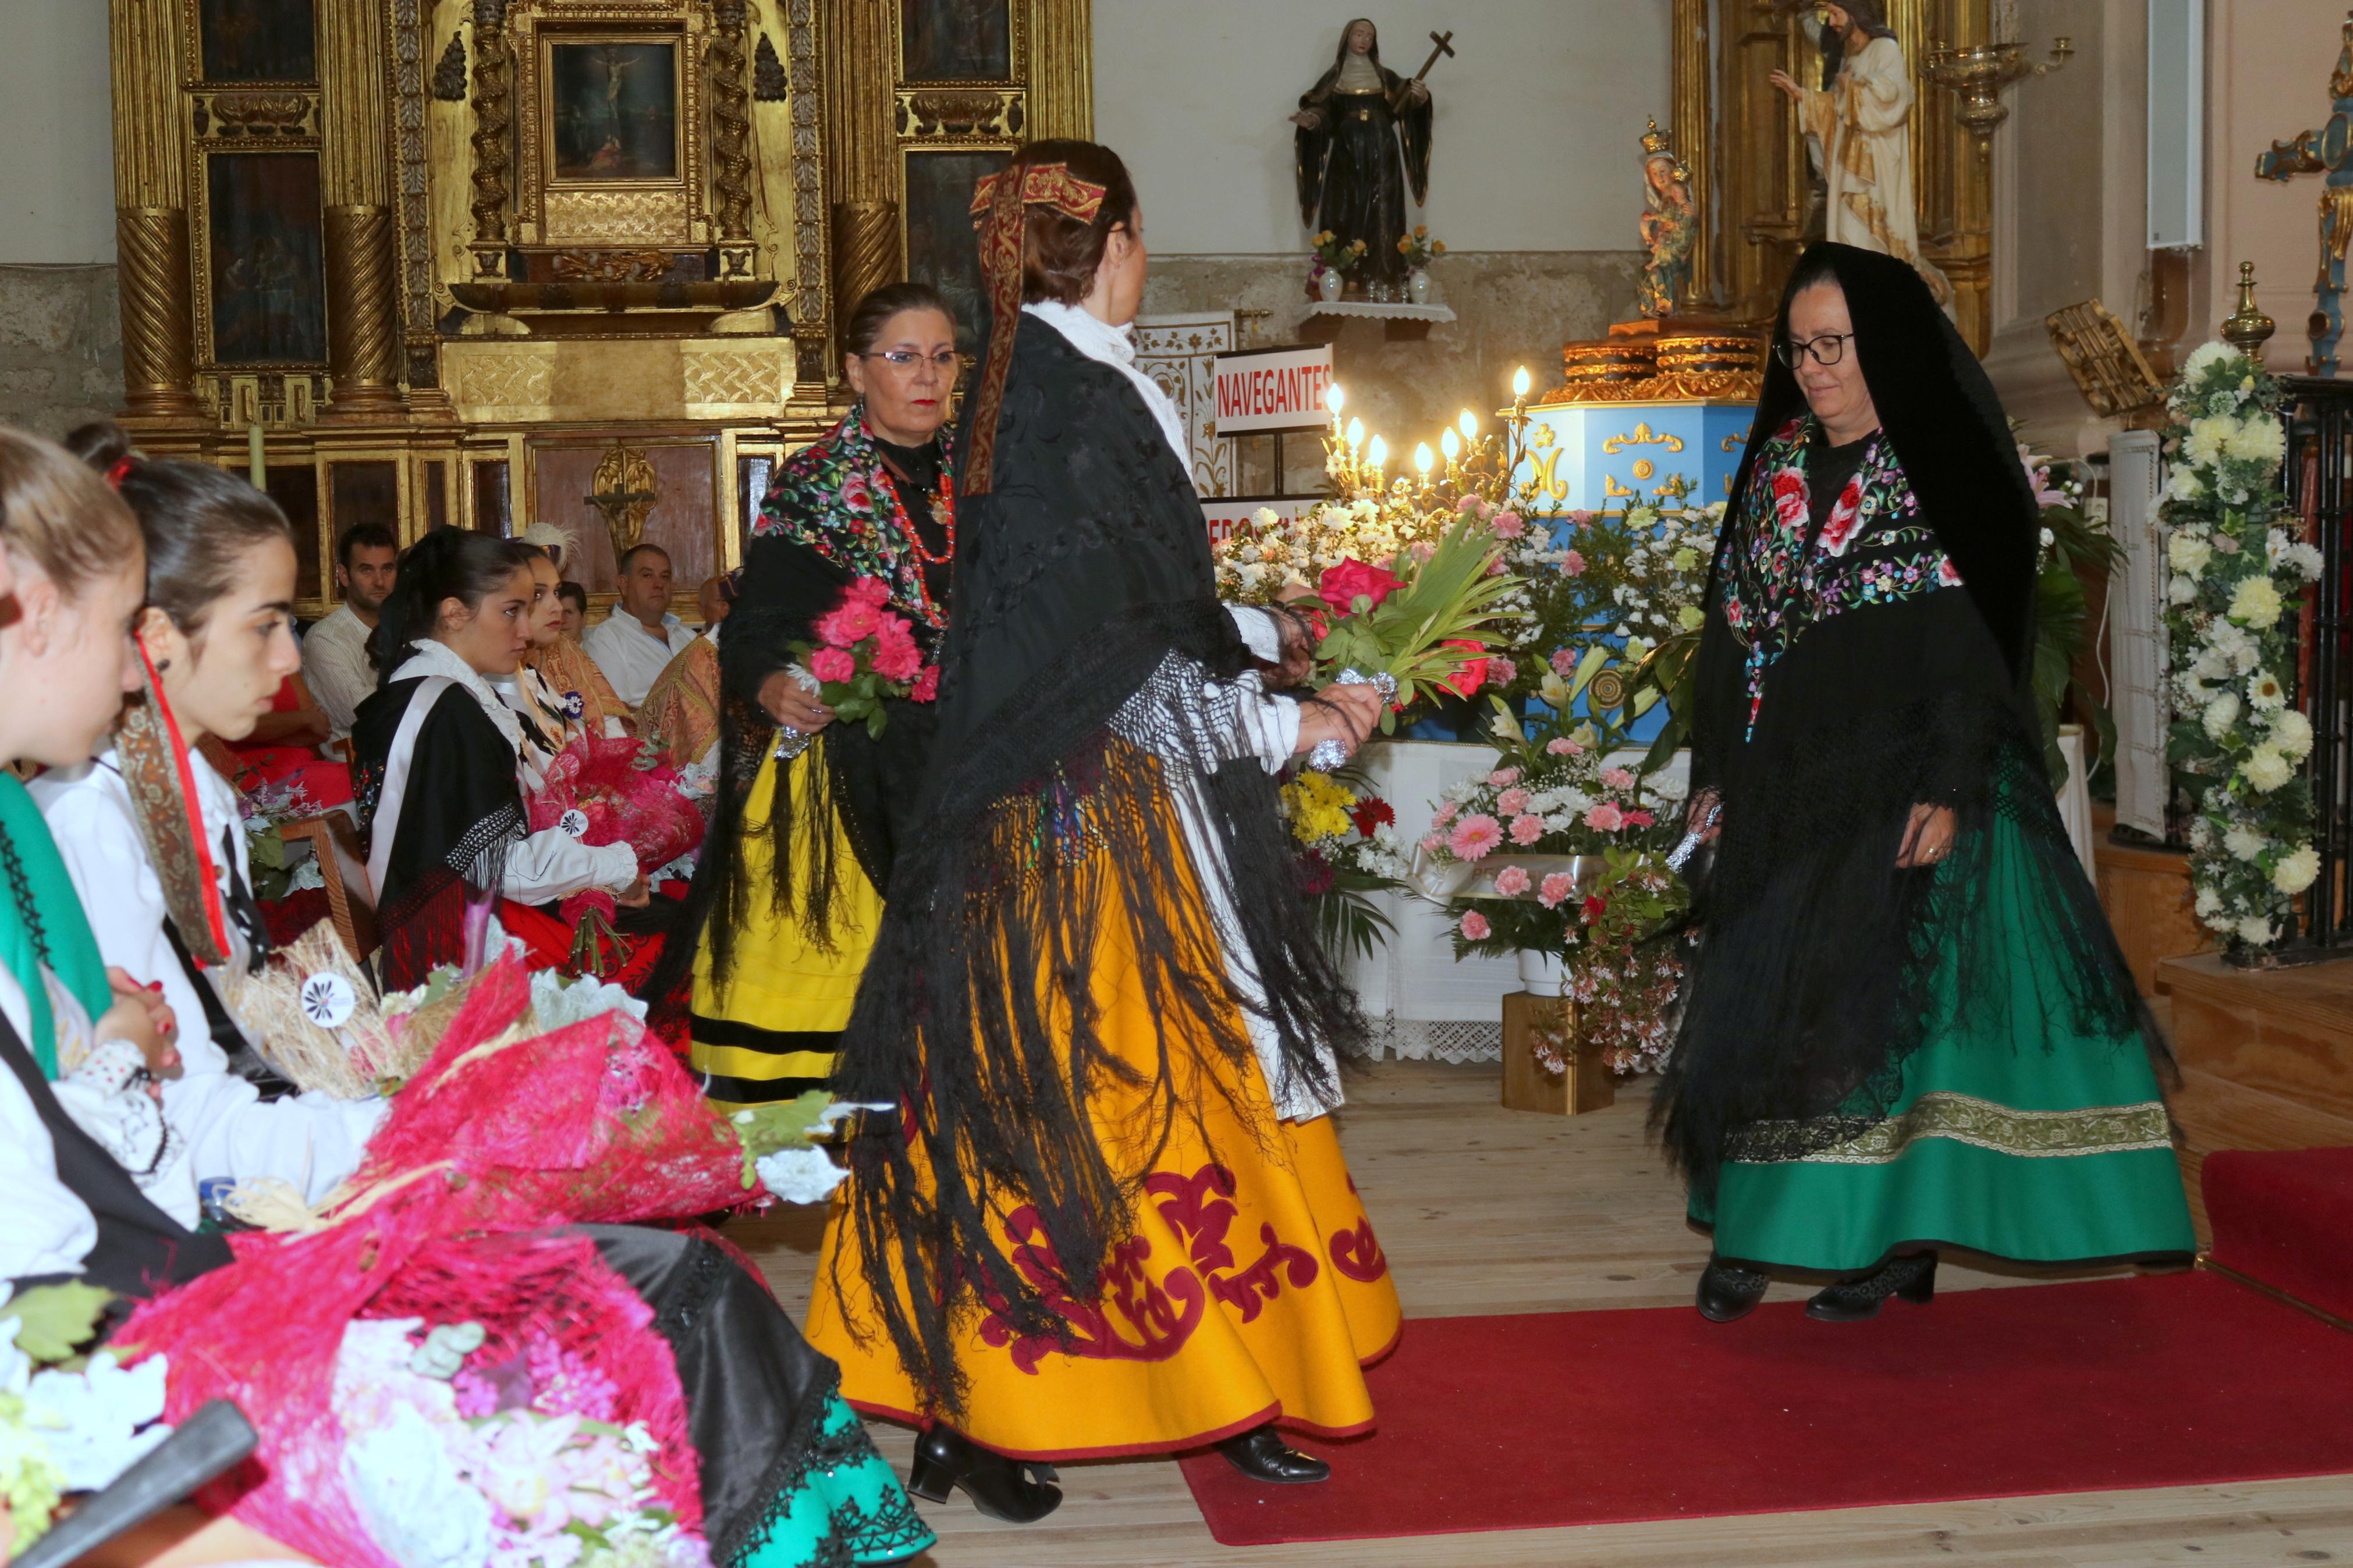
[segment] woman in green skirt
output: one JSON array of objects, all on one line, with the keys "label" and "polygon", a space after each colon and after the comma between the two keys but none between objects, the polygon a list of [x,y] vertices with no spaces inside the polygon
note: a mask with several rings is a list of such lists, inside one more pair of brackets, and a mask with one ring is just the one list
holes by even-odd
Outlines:
[{"label": "woman in green skirt", "polygon": [[1784,299],[1762,396],[1712,573],[1694,713],[1693,832],[1710,846],[1694,903],[1700,932],[1676,1050],[1655,1112],[1715,1249],[1697,1291],[1702,1313],[1725,1322],[1753,1308],[1777,1269],[1829,1279],[1808,1312],[1832,1321],[1872,1317],[1889,1295],[1927,1302],[1941,1247],[2041,1264],[2187,1260],[2195,1246],[2157,1072],[2164,1052],[2055,807],[2031,689],[2039,509],[1990,384],[1914,270],[1876,253],[1824,242],[1801,257]]}]

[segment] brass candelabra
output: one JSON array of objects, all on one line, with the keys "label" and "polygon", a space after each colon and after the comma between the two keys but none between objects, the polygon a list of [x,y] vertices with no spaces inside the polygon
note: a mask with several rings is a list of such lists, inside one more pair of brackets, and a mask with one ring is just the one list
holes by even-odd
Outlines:
[{"label": "brass candelabra", "polygon": [[2008,118],[2009,109],[2000,97],[2010,85],[2028,77],[2040,77],[2063,68],[2073,55],[2072,40],[2064,36],[2055,37],[2048,62],[2028,60],[2024,41],[2010,40],[1957,47],[1940,47],[1926,53],[1923,72],[1931,80],[1953,91],[1958,99],[1955,117],[1974,140],[1980,157],[1989,155],[1992,133]]},{"label": "brass candelabra", "polygon": [[1514,376],[1512,405],[1495,413],[1500,428],[1486,431],[1472,410],[1463,409],[1456,423],[1440,432],[1438,457],[1428,443],[1417,444],[1412,459],[1415,474],[1388,477],[1388,443],[1377,434],[1367,437],[1361,419],[1345,416],[1345,392],[1335,383],[1325,396],[1333,422],[1324,439],[1327,478],[1335,500],[1351,501],[1361,499],[1418,500],[1427,504],[1452,504],[1470,494],[1500,504],[1507,503],[1514,491],[1514,478],[1526,456],[1527,404],[1532,382],[1524,366]]}]

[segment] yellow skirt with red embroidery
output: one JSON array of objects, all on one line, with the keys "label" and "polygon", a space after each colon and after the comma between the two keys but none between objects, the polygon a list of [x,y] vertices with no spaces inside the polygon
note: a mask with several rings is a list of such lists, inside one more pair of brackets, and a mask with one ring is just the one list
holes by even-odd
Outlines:
[{"label": "yellow skirt with red embroidery", "polygon": [[[1149,1169],[1121,1172],[1140,1188],[1134,1235],[1115,1248],[1100,1294],[1084,1300],[1060,1279],[1032,1210],[1016,1207],[1003,1221],[1008,1253],[1066,1321],[1063,1335],[1021,1338],[997,1315],[977,1310],[957,1326],[956,1349],[970,1384],[959,1430],[982,1446],[1016,1458],[1052,1460],[1105,1458],[1197,1447],[1271,1421],[1310,1434],[1341,1436],[1370,1429],[1375,1415],[1362,1371],[1395,1346],[1402,1313],[1386,1260],[1347,1172],[1330,1117],[1295,1123],[1276,1119],[1259,1067],[1207,1052],[1204,1068],[1225,1081],[1181,1114]],[[856,1229],[837,1198],[815,1283],[806,1337],[841,1365],[843,1396],[865,1413],[915,1423],[925,1414],[867,1296]],[[1128,952],[1105,940],[1093,984],[1107,1035],[1143,1075],[1156,1071],[1155,1034]],[[1149,1142],[1123,1136],[1115,1090],[1099,1097],[1092,1119],[1111,1157]]]}]

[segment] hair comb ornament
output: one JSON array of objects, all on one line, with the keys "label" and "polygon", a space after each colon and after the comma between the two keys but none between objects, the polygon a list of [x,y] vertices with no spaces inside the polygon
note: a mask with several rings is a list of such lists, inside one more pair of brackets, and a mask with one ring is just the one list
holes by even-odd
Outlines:
[{"label": "hair comb ornament", "polygon": [[[1106,188],[1073,176],[1066,163],[1033,164],[1021,171],[1018,202],[1021,206],[1048,205],[1076,221],[1091,223],[1096,218],[1106,195]],[[976,184],[970,209],[978,228],[986,224],[1007,171],[987,175]]]}]

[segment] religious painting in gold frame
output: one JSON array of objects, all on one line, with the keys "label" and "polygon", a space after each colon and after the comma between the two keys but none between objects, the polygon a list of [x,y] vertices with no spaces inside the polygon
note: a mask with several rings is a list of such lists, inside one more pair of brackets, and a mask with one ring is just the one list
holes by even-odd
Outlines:
[{"label": "religious painting in gold frame", "polygon": [[550,190],[569,186],[665,185],[682,184],[683,156],[681,37],[676,34],[595,36],[554,34],[542,37],[544,63],[542,82],[546,181]]},{"label": "religious painting in gold frame", "polygon": [[706,172],[706,86],[702,61],[709,33],[707,7],[665,0],[515,0],[508,15],[508,40],[516,59],[515,242],[526,250],[706,245],[712,239]]},{"label": "religious painting in gold frame", "polygon": [[1015,80],[1013,6],[1010,0],[900,0],[901,79],[907,82]]},{"label": "religious painting in gold frame", "polygon": [[[969,208],[978,180],[1003,168],[1010,153],[1010,147],[958,145],[927,150],[910,145],[903,154],[903,240],[908,279],[932,285],[948,300],[957,329],[958,347],[967,353],[978,353],[986,345],[990,312]],[[855,301],[844,301],[846,311]]]}]

